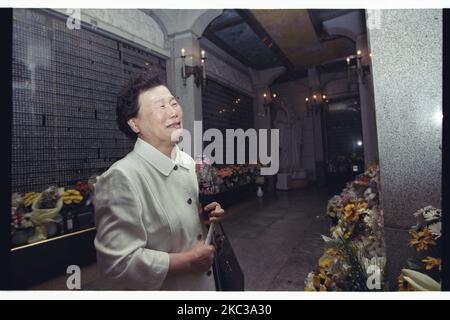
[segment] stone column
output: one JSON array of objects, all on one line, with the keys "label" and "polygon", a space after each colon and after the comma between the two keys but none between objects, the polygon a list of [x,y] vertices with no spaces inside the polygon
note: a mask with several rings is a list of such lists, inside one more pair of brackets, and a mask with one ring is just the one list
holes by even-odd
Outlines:
[{"label": "stone column", "polygon": [[[184,128],[190,132],[192,142],[195,140],[194,135],[194,120],[202,120],[202,102],[201,89],[195,85],[193,76],[189,77],[186,82],[185,87],[181,75],[182,60],[181,59],[181,49],[185,47],[186,53],[186,65],[200,65],[200,59],[201,49],[199,43],[199,39],[211,21],[222,14],[223,10],[213,9],[193,9],[189,10],[181,9],[152,9],[148,11],[154,18],[162,24],[167,35],[166,45],[170,50],[170,58],[167,63],[167,75],[169,87],[177,98],[183,108],[184,113],[183,120]],[[193,142],[190,154],[195,157]]]},{"label": "stone column", "polygon": [[[315,163],[315,178],[317,186],[324,186],[326,183],[326,170],[324,153],[323,132],[323,112],[321,109],[316,112],[316,110],[312,110],[311,116],[311,120],[313,124],[314,151]],[[308,84],[311,91],[311,95],[314,94],[321,95],[321,85],[319,73],[315,67],[310,67],[308,70]],[[319,96],[318,99],[322,99]]]},{"label": "stone column", "polygon": [[[372,74],[371,72],[364,76],[358,76],[359,90],[359,94],[361,110],[362,133],[363,137],[364,159],[365,165],[366,167],[371,164],[378,163],[378,150],[376,126],[375,111],[373,96],[373,87]],[[358,35],[356,42],[356,48],[361,51],[361,65],[370,65],[370,60],[369,51],[367,45],[367,35]]]},{"label": "stone column", "polygon": [[369,44],[372,55],[372,61],[381,181],[381,203],[384,213],[387,268],[391,289],[396,289],[396,280],[401,268],[405,266],[407,258],[414,255],[414,250],[408,247],[409,234],[408,230],[415,222],[414,211],[429,204],[441,208],[441,174],[442,156],[440,148],[442,141],[442,9],[422,9],[420,10],[381,10],[379,26],[368,29]]},{"label": "stone column", "polygon": [[194,120],[198,121],[202,120],[202,101],[201,86],[198,88],[194,82],[194,75],[190,76],[186,81],[185,86],[181,74],[182,64],[181,53],[181,49],[184,48],[186,53],[186,57],[185,61],[187,66],[200,65],[200,55],[201,49],[199,46],[198,35],[188,31],[181,34],[178,34],[169,38],[171,51],[171,58],[168,63],[168,78],[169,86],[183,108],[183,124],[185,129],[189,131],[191,135],[192,147],[190,152],[191,156],[195,156],[193,147],[194,137]]},{"label": "stone column", "polygon": [[[264,115],[264,93],[268,94],[267,99],[269,100],[270,86],[276,78],[285,72],[285,67],[279,67],[275,68],[259,71],[250,69],[250,74],[252,79],[254,92],[255,92],[254,109],[255,129],[271,129],[271,119],[270,110],[267,111],[267,115]],[[268,176],[267,179],[268,179],[267,190],[269,193],[274,192],[275,188],[275,183],[274,176]],[[271,150],[270,139],[268,139],[268,150]]]}]

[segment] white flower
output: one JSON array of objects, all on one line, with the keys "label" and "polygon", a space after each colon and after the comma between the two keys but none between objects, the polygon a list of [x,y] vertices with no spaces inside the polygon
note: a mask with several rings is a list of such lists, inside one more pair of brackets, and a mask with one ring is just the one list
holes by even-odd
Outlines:
[{"label": "white flower", "polygon": [[433,234],[436,238],[436,239],[440,237],[441,236],[441,232],[442,224],[441,222],[437,222],[437,223],[432,224],[428,226],[430,233]]},{"label": "white flower", "polygon": [[425,207],[420,209],[414,213],[414,216],[418,217],[416,216],[422,215],[426,222],[427,221],[431,221],[433,220],[440,219],[442,214],[442,210],[434,208],[433,206],[427,206]]},{"label": "white flower", "polygon": [[307,289],[315,291],[315,289],[313,283],[314,272],[310,272],[307,276],[305,280],[305,286]]},{"label": "white flower", "polygon": [[324,235],[321,235],[321,236],[325,243],[327,243],[333,241],[333,239]]},{"label": "white flower", "polygon": [[367,188],[366,192],[365,190],[364,193],[364,198],[368,199],[366,200],[371,200],[375,198],[377,196],[376,193],[372,192],[372,188]]},{"label": "white flower", "polygon": [[311,273],[308,273],[306,280],[306,281],[311,282],[312,282],[314,276],[314,272],[309,272]]},{"label": "white flower", "polygon": [[363,220],[367,227],[371,228],[373,226],[374,222],[374,214],[372,210],[370,209],[363,209],[359,212],[364,216]]},{"label": "white flower", "polygon": [[31,220],[32,213],[26,213],[24,216],[22,221],[21,222],[21,226],[22,228],[26,228],[33,227],[33,224]]},{"label": "white flower", "polygon": [[327,208],[327,212],[329,216],[335,217],[336,215],[335,211],[334,213],[334,208],[341,207],[342,205],[342,200],[340,196],[339,195],[335,195],[328,201]]},{"label": "white flower", "polygon": [[342,268],[344,273],[349,271],[353,268],[347,263],[343,263]]},{"label": "white flower", "polygon": [[424,212],[423,211],[423,216],[426,221],[430,221],[436,219],[440,219],[441,217],[441,210],[437,209],[431,209],[433,210],[428,210]]},{"label": "white flower", "polygon": [[23,197],[18,193],[14,193],[12,194],[11,205],[13,207],[19,207],[20,205],[23,201]]},{"label": "white flower", "polygon": [[364,223],[369,227],[371,227],[373,224],[373,219],[371,215],[366,215],[364,218]]},{"label": "white flower", "polygon": [[343,236],[344,232],[344,231],[341,226],[337,226],[336,229],[335,227],[332,233],[332,237],[335,239],[339,239]]},{"label": "white flower", "polygon": [[340,196],[339,195],[335,195],[329,200],[329,204],[330,203],[337,205],[341,205],[342,204],[342,200]]}]

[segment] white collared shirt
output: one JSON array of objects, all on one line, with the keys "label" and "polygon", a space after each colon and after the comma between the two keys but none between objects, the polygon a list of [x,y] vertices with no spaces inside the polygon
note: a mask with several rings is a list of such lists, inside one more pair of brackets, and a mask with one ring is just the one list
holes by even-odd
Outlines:
[{"label": "white collared shirt", "polygon": [[176,146],[175,160],[171,160],[150,144],[138,138],[133,151],[113,165],[99,177],[95,185],[94,202],[97,232],[95,242],[97,253],[97,261],[113,289],[162,290],[215,290],[213,273],[189,273],[167,276],[169,264],[169,253],[187,252],[194,246],[199,237],[206,239],[206,227],[201,223],[197,207],[198,187],[194,160]]}]

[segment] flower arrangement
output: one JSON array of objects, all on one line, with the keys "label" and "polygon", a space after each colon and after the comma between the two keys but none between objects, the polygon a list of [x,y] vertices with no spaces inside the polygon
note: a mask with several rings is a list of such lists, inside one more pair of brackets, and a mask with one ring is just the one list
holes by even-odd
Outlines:
[{"label": "flower arrangement", "polygon": [[208,159],[204,159],[200,157],[196,157],[196,170],[200,188],[200,194],[215,194],[240,187],[251,183],[262,184],[264,183],[264,177],[260,175],[260,171],[261,165],[257,164],[227,165],[212,165]]},{"label": "flower arrangement", "polygon": [[364,158],[362,153],[352,153],[343,155],[345,154],[338,155],[333,159],[331,159],[328,163],[328,172],[351,172],[354,170],[353,166],[356,165],[358,166],[358,171],[363,168],[362,167],[362,163],[364,162],[363,158]]},{"label": "flower arrangement", "polygon": [[211,161],[206,157],[202,156],[203,157],[196,157],[195,163],[196,167],[196,172],[199,185],[199,191],[200,195],[210,195],[214,194],[218,192],[218,188],[217,184],[218,180],[222,178],[220,171],[211,165]]},{"label": "flower arrangement", "polygon": [[[18,194],[16,194],[16,202],[20,200],[20,204],[23,204],[24,208],[25,211],[29,212],[31,211],[31,207],[40,195],[40,193],[34,192],[27,192],[22,198],[22,195]],[[12,204],[13,208],[15,206],[14,203]]]},{"label": "flower arrangement", "polygon": [[380,285],[374,287],[378,289],[385,285],[382,282],[385,264],[383,233],[383,217],[379,202],[379,168],[373,164],[362,174],[357,176],[353,182],[348,183],[341,193],[332,197],[327,204],[327,215],[331,220],[330,237],[323,236],[325,243],[324,255],[320,258],[318,268],[306,277],[305,286],[305,291],[363,291],[372,290],[367,285],[371,266],[380,269]]},{"label": "flower arrangement", "polygon": [[33,204],[32,209],[31,220],[35,227],[34,235],[27,241],[31,243],[46,239],[49,235],[53,235],[57,233],[57,227],[61,222],[62,218],[59,214],[63,206],[63,199],[61,195],[64,188],[59,188],[55,186],[51,186],[43,191]]},{"label": "flower arrangement", "polygon": [[61,195],[57,187],[55,186],[50,186],[50,187],[43,191],[33,205],[36,209],[51,209],[56,207],[59,199],[60,199]]},{"label": "flower arrangement", "polygon": [[51,236],[62,230],[62,220],[60,214],[70,209],[77,208],[90,205],[90,197],[92,193],[96,177],[93,176],[88,182],[77,181],[74,186],[63,188],[52,186],[41,192],[13,193],[11,201],[11,229],[12,243],[15,246],[44,239],[49,236]]},{"label": "flower arrangement", "polygon": [[30,212],[25,213],[23,205],[14,204],[13,200],[13,205],[11,209],[11,241],[13,246],[25,244],[28,242],[28,239],[32,234],[34,226],[32,221]]},{"label": "flower arrangement", "polygon": [[439,283],[441,278],[440,274],[442,267],[442,261],[440,257],[441,244],[442,210],[431,206],[427,206],[420,209],[413,214],[416,218],[416,224],[412,226],[409,232],[411,236],[409,242],[409,246],[414,248],[419,253],[419,257],[408,259],[407,264],[408,268],[402,270],[398,278],[398,287],[400,291],[437,291],[442,289]]}]

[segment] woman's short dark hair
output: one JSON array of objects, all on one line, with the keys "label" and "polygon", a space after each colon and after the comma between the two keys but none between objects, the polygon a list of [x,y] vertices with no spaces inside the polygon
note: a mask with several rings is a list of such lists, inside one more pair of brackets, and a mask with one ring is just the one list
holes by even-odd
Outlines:
[{"label": "woman's short dark hair", "polygon": [[122,90],[117,99],[116,114],[118,127],[127,137],[135,141],[138,135],[129,127],[128,120],[136,116],[139,110],[139,98],[140,94],[153,88],[162,85],[166,86],[166,83],[160,80],[158,76],[151,77],[145,74],[140,74],[131,78],[131,79],[126,87]]}]

